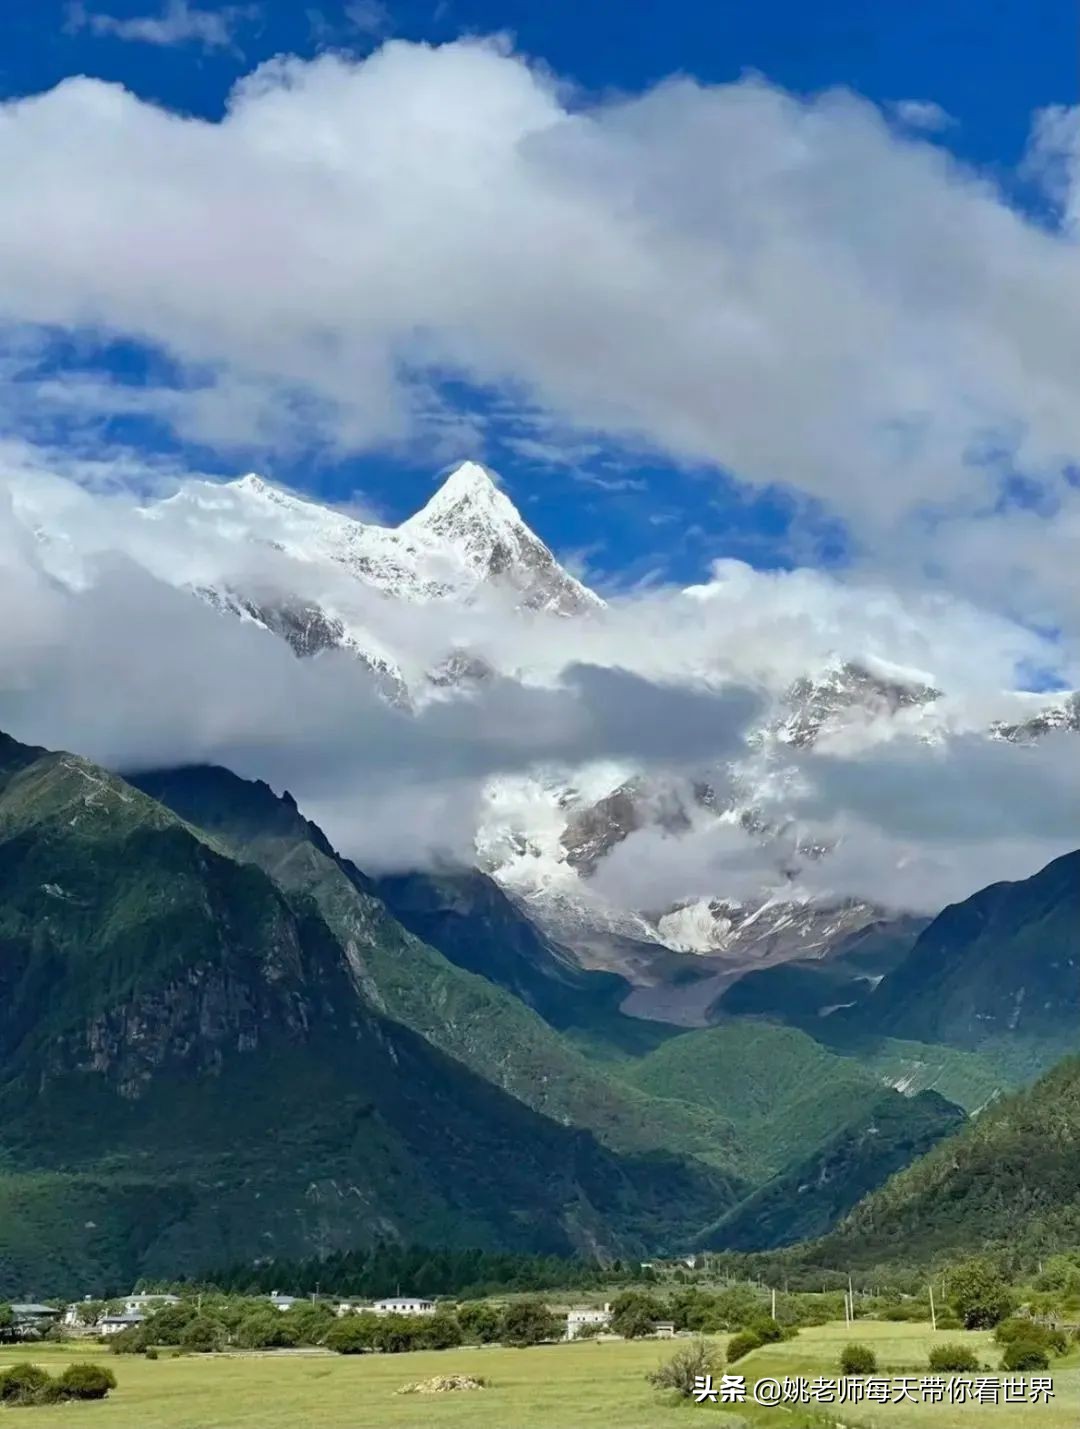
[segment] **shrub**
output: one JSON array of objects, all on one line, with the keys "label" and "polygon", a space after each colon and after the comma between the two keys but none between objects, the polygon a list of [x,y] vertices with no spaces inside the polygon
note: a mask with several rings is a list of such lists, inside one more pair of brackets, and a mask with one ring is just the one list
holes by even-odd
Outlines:
[{"label": "shrub", "polygon": [[784,1328],[772,1316],[759,1316],[753,1320],[746,1326],[747,1330],[756,1335],[761,1343],[774,1343],[779,1342],[786,1338]]},{"label": "shrub", "polygon": [[659,1388],[676,1390],[680,1395],[689,1398],[693,1393],[696,1380],[708,1375],[717,1375],[722,1368],[723,1361],[716,1347],[704,1339],[698,1338],[679,1350],[656,1370],[647,1375],[649,1382]]},{"label": "shrub", "polygon": [[1002,1361],[1002,1368],[1012,1371],[1046,1370],[1049,1366],[1049,1354],[1045,1345],[1032,1340],[1016,1339],[1007,1345]]},{"label": "shrub", "polygon": [[324,1343],[327,1348],[341,1354],[359,1354],[371,1349],[374,1343],[374,1316],[366,1315],[348,1315],[335,1323],[327,1332]]},{"label": "shrub", "polygon": [[928,1368],[935,1373],[969,1373],[979,1370],[979,1363],[973,1351],[965,1345],[950,1343],[934,1347],[929,1354]]},{"label": "shrub", "polygon": [[372,1338],[374,1348],[386,1353],[403,1353],[418,1347],[422,1331],[415,1318],[392,1314],[377,1318],[373,1331]]},{"label": "shrub", "polygon": [[928,1304],[917,1300],[890,1303],[878,1311],[876,1317],[889,1322],[916,1322],[925,1320],[930,1318]]},{"label": "shrub", "polygon": [[1017,1316],[1001,1322],[995,1330],[995,1341],[1004,1347],[1019,1341],[1023,1341],[1041,1346],[1049,1353],[1063,1355],[1068,1350],[1068,1338],[1065,1332],[1060,1329],[1041,1325],[1025,1317]]},{"label": "shrub", "polygon": [[68,1366],[56,1380],[61,1398],[68,1399],[97,1400],[105,1398],[111,1389],[115,1388],[117,1383],[115,1375],[108,1368],[92,1363],[75,1363]]},{"label": "shrub", "polygon": [[159,1357],[158,1349],[152,1345],[146,1347],[145,1358],[148,1360],[156,1361]]},{"label": "shrub", "polygon": [[875,1374],[878,1368],[875,1352],[868,1346],[862,1343],[852,1342],[844,1346],[840,1356],[840,1369],[843,1376],[862,1376]]},{"label": "shrub", "polygon": [[206,1316],[199,1316],[190,1321],[181,1334],[180,1345],[189,1352],[214,1352],[220,1350],[224,1344],[225,1336],[223,1328],[218,1321]]},{"label": "shrub", "polygon": [[727,1355],[729,1362],[733,1363],[744,1357],[763,1343],[757,1334],[752,1331],[746,1330],[735,1335],[728,1344]]},{"label": "shrub", "polygon": [[958,1316],[950,1312],[947,1312],[936,1315],[936,1328],[940,1330],[960,1330],[964,1328],[962,1322]]},{"label": "shrub", "polygon": [[173,1305],[165,1306],[154,1314],[148,1323],[148,1334],[155,1344],[180,1345],[184,1331],[200,1314],[197,1304],[192,1299]]},{"label": "shrub", "polygon": [[497,1341],[500,1333],[500,1317],[498,1311],[492,1306],[482,1302],[472,1302],[459,1305],[456,1317],[466,1342],[485,1344]]},{"label": "shrub", "polygon": [[147,1352],[149,1338],[147,1328],[141,1324],[132,1326],[113,1335],[108,1337],[108,1343],[111,1354],[135,1354]]},{"label": "shrub", "polygon": [[24,1405],[44,1402],[43,1396],[52,1382],[47,1372],[39,1366],[30,1362],[18,1362],[0,1376],[0,1402],[10,1405]]},{"label": "shrub", "polygon": [[752,1321],[761,1317],[763,1308],[760,1294],[747,1285],[736,1285],[717,1292],[712,1298],[713,1313],[721,1329],[737,1331],[747,1328]]},{"label": "shrub", "polygon": [[1011,1313],[1015,1303],[1011,1287],[997,1268],[988,1260],[977,1258],[961,1264],[950,1273],[948,1283],[949,1301],[967,1329],[992,1328]]},{"label": "shrub", "polygon": [[336,1318],[332,1309],[324,1303],[317,1302],[300,1305],[284,1313],[277,1310],[272,1311],[287,1323],[292,1335],[292,1345],[319,1345],[325,1342],[325,1337]]},{"label": "shrub", "polygon": [[665,1318],[665,1308],[657,1298],[649,1293],[637,1291],[628,1291],[618,1295],[612,1305],[611,1330],[627,1338],[636,1338],[651,1335],[655,1321]]},{"label": "shrub", "polygon": [[236,1342],[243,1347],[257,1349],[286,1348],[295,1346],[298,1341],[298,1327],[290,1321],[290,1313],[285,1313],[275,1308],[257,1310],[239,1323],[236,1333]]},{"label": "shrub", "polygon": [[463,1337],[461,1328],[456,1317],[444,1311],[439,1311],[416,1324],[416,1347],[437,1350],[452,1348],[462,1345]]},{"label": "shrub", "polygon": [[563,1327],[543,1301],[532,1299],[524,1299],[507,1306],[503,1313],[499,1337],[506,1344],[521,1347],[537,1344],[562,1337]]},{"label": "shrub", "polygon": [[1069,1336],[1063,1329],[1057,1328],[1044,1327],[1044,1342],[1049,1350],[1054,1354],[1063,1355],[1067,1353],[1069,1348]]}]

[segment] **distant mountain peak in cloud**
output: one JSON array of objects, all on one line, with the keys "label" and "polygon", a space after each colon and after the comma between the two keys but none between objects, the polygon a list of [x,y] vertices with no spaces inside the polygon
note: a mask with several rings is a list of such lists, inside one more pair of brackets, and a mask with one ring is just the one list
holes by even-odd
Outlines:
[{"label": "distant mountain peak in cloud", "polygon": [[[469,461],[451,471],[421,510],[395,528],[377,524],[249,474],[229,482],[189,478],[165,501],[92,493],[60,480],[13,482],[11,552],[30,552],[50,593],[57,581],[72,594],[64,622],[95,619],[94,583],[133,580],[151,654],[109,653],[112,623],[78,646],[92,657],[91,688],[111,657],[136,694],[108,693],[103,721],[117,767],[136,767],[163,619],[179,654],[190,622],[196,675],[211,682],[195,752],[288,783],[361,863],[395,871],[449,858],[480,863],[553,934],[602,966],[687,952],[715,960],[719,982],[692,986],[674,1015],[693,1021],[739,967],[806,955],[886,910],[928,912],[1005,871],[1023,873],[1056,854],[1074,829],[1067,751],[1053,742],[1076,730],[1074,696],[1021,694],[1005,685],[1013,640],[963,607],[900,597],[815,572],[776,573],[722,561],[708,585],[603,602],[562,567],[489,471]],[[1040,818],[1014,836],[1017,799],[1001,792],[1006,776],[1025,789],[1041,778]],[[734,721],[723,713],[723,693],[754,693],[755,711]],[[154,745],[156,764],[171,762],[190,736],[185,729]],[[83,688],[59,701],[49,686],[48,709],[86,710]],[[283,640],[307,667],[295,676],[270,636]],[[190,594],[223,615],[213,630]],[[312,753],[311,730],[327,726],[326,750]],[[263,708],[263,675],[280,693]],[[262,635],[225,633],[238,620]],[[62,727],[48,742],[76,744]]]},{"label": "distant mountain peak in cloud", "polygon": [[484,466],[467,460],[454,469],[426,505],[400,527],[401,532],[425,540],[449,543],[481,579],[506,580],[521,592],[523,607],[566,615],[601,606],[604,602],[560,566],[549,549],[526,524],[514,505]]},{"label": "distant mountain peak in cloud", "polygon": [[[544,542],[529,527],[491,472],[474,461],[464,461],[452,470],[423,508],[396,528],[380,527],[281,489],[252,473],[223,485],[188,483],[178,497],[218,506],[222,494],[240,504],[238,514],[253,520],[248,535],[270,539],[285,552],[307,561],[329,559],[387,593],[409,599],[474,598],[483,591],[509,593],[518,607],[565,616],[604,606],[602,600],[564,569]],[[268,528],[274,524],[281,528],[274,535]]]}]

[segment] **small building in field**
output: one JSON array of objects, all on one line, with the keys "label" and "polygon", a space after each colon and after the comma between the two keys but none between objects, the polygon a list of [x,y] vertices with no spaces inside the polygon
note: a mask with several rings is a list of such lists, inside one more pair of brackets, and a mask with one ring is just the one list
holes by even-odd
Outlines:
[{"label": "small building in field", "polygon": [[267,1298],[272,1306],[282,1311],[287,1311],[297,1304],[303,1303],[303,1297],[296,1296],[285,1294],[275,1290]]},{"label": "small building in field", "polygon": [[147,1317],[140,1313],[120,1313],[118,1314],[108,1314],[102,1317],[97,1326],[98,1333],[104,1336],[110,1336],[135,1327],[144,1323]]},{"label": "small building in field", "polygon": [[674,1322],[668,1321],[658,1321],[653,1322],[652,1331],[653,1335],[659,1338],[674,1338],[676,1331]]},{"label": "small building in field", "polygon": [[371,1308],[376,1315],[387,1315],[394,1314],[410,1316],[435,1314],[435,1304],[432,1300],[414,1296],[399,1297],[375,1301]]},{"label": "small building in field", "polygon": [[611,1324],[612,1314],[610,1303],[606,1303],[603,1307],[580,1307],[572,1309],[567,1313],[566,1340],[572,1340],[577,1338],[585,1327],[595,1325],[605,1327]]},{"label": "small building in field", "polygon": [[64,1309],[61,1320],[64,1326],[72,1328],[88,1328],[91,1322],[84,1320],[81,1310],[83,1305],[91,1305],[95,1303],[94,1298],[87,1294],[82,1302],[73,1302]]},{"label": "small building in field", "polygon": [[359,1299],[345,1299],[337,1302],[335,1306],[335,1313],[339,1318],[352,1314],[371,1313],[373,1309],[371,1302]]},{"label": "small building in field", "polygon": [[132,1294],[125,1298],[123,1313],[130,1315],[140,1314],[145,1315],[151,1314],[167,1306],[175,1305],[180,1303],[180,1297],[167,1293],[146,1293],[144,1294]]},{"label": "small building in field", "polygon": [[14,1319],[13,1328],[14,1337],[22,1339],[31,1339],[41,1336],[61,1318],[61,1311],[56,1307],[30,1302],[18,1302],[11,1305]]}]

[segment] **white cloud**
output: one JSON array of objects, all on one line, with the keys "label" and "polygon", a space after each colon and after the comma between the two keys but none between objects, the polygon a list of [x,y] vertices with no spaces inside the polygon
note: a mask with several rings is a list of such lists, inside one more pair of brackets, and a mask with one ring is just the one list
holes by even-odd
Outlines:
[{"label": "white cloud", "polygon": [[94,34],[164,47],[195,43],[207,49],[231,48],[239,23],[258,14],[256,5],[225,5],[212,10],[199,8],[183,0],[166,0],[160,14],[122,18],[89,10],[83,2],[69,5],[67,21],[68,28],[76,30],[87,28]]},{"label": "white cloud", "polygon": [[[597,892],[615,902],[663,909],[677,902],[719,897],[755,901],[770,888],[782,897],[857,898],[887,909],[934,913],[997,880],[1026,878],[1080,843],[1080,774],[1075,735],[1060,733],[1029,747],[962,734],[934,744],[902,739],[880,742],[845,758],[821,750],[801,755],[798,780],[786,779],[757,804],[757,813],[784,829],[779,836],[761,840],[735,824],[699,819],[689,831],[675,834],[653,826],[634,832],[603,861],[593,882]],[[797,845],[825,844],[831,851],[818,861],[797,856]]]},{"label": "white cloud", "polygon": [[955,122],[945,109],[934,101],[906,99],[894,102],[890,107],[896,118],[903,124],[912,129],[930,132],[940,132],[951,127]]},{"label": "white cloud", "polygon": [[[313,661],[298,661],[278,637],[216,611],[152,573],[172,557],[153,524],[140,518],[128,497],[95,495],[34,472],[34,517],[29,522],[17,489],[6,494],[0,514],[0,587],[21,613],[0,635],[0,729],[32,743],[75,750],[118,770],[209,760],[287,788],[349,853],[371,868],[471,853],[482,789],[488,777],[551,764],[570,768],[608,757],[659,768],[734,756],[759,708],[747,689],[678,685],[616,668],[568,662],[545,684],[495,677],[473,694],[433,700],[411,715],[382,702],[366,669],[349,653],[330,652]],[[219,543],[188,552],[183,576],[197,583],[230,559],[233,575],[241,570],[225,533]],[[248,580],[286,573],[271,549],[254,555],[244,573]],[[425,623],[422,610],[401,615],[402,628]]]},{"label": "white cloud", "polygon": [[[359,63],[338,55],[271,61],[238,86],[221,124],[172,115],[100,81],[77,79],[2,109],[0,153],[8,179],[0,199],[0,307],[20,322],[121,331],[163,346],[226,394],[216,406],[205,391],[169,400],[213,440],[277,440],[281,403],[346,449],[406,442],[448,415],[436,379],[449,371],[520,402],[540,423],[649,446],[673,459],[717,464],[754,483],[788,482],[837,509],[879,553],[899,516],[927,505],[961,513],[991,505],[1005,456],[1051,486],[1080,447],[1080,412],[1072,396],[1080,349],[1080,259],[1074,244],[1013,212],[999,191],[935,146],[898,134],[874,107],[843,91],[801,101],[757,79],[713,87],[675,79],[641,96],[584,104],[503,47],[466,41],[437,48],[394,41]],[[972,461],[974,450],[1003,452],[1002,460]]]},{"label": "white cloud", "polygon": [[[1061,229],[1017,213],[994,185],[844,91],[799,100],[758,79],[711,87],[676,79],[640,96],[585,100],[498,44],[391,44],[360,62],[338,55],[272,61],[238,85],[220,124],[171,114],[106,83],[82,77],[0,107],[0,311],[10,329],[0,399],[7,426],[46,439],[53,416],[87,442],[61,454],[7,445],[2,456],[23,490],[69,507],[74,546],[49,553],[95,582],[92,598],[74,605],[46,577],[26,531],[0,530],[5,595],[26,617],[4,637],[0,718],[31,739],[75,745],[112,763],[214,757],[282,783],[342,829],[363,862],[369,848],[466,847],[483,778],[545,760],[719,758],[748,716],[729,688],[774,690],[834,656],[871,657],[923,670],[948,689],[953,735],[984,726],[990,702],[1022,662],[1077,677],[1080,613],[1074,572],[1080,493],[1063,474],[1080,456],[1080,253],[1076,246],[1080,110],[1050,109],[1037,122],[1028,168],[1061,215]],[[614,443],[674,461],[717,466],[754,485],[788,484],[852,525],[858,560],[844,578],[812,570],[764,573],[728,560],[692,595],[643,586],[618,597],[567,649],[566,632],[487,609],[420,616],[354,594],[356,620],[420,669],[454,638],[513,672],[469,705],[434,705],[413,723],[377,703],[359,671],[333,659],[300,666],[270,640],[218,619],[160,583],[201,572],[283,580],[297,573],[136,523],[119,488],[155,489],[178,474],[90,441],[107,413],[152,418],[217,451],[254,442],[277,454],[320,440],[343,452],[421,442],[433,466],[481,442],[488,422],[508,421],[519,455],[569,467]],[[815,765],[804,820],[844,830],[843,852],[820,866],[834,887],[925,903],[1043,855],[1068,833],[1053,798],[1074,792],[1065,774],[1031,802],[1034,823],[1007,828],[1008,800],[989,808],[975,776],[999,779],[1018,805],[1028,797],[1009,771],[976,769],[953,742],[942,766],[894,752]],[[88,342],[117,332],[162,347],[181,365],[181,385],[133,387],[34,366],[34,334],[59,329]],[[702,844],[627,840],[625,877],[708,892],[719,868],[730,890],[759,875],[761,852],[715,831]],[[150,43],[226,44],[247,6],[209,11],[174,2],[156,20],[77,13],[78,24]],[[447,373],[479,386],[490,408],[463,412],[442,391]],[[938,839],[914,826],[946,790],[960,812]],[[1018,468],[1033,481],[1027,499],[1001,502],[998,479]],[[106,492],[105,504],[48,477],[51,467]],[[929,131],[930,106],[905,102],[894,118]],[[636,479],[614,468],[593,483],[624,487]]]},{"label": "white cloud", "polygon": [[[158,499],[176,487],[176,471],[70,461],[67,476],[54,476],[39,452],[10,443],[0,451],[6,504],[0,519],[0,587],[20,617],[0,639],[0,726],[29,741],[75,748],[116,768],[212,759],[290,790],[360,864],[383,867],[469,853],[484,815],[484,791],[491,776],[560,773],[555,782],[574,783],[599,766],[641,772],[674,787],[705,770],[718,788],[728,760],[746,758],[741,738],[763,702],[834,659],[860,659],[887,677],[907,672],[949,691],[934,707],[937,746],[908,743],[903,734],[920,731],[918,712],[888,731],[859,724],[821,743],[800,771],[802,785],[770,774],[755,783],[755,798],[768,818],[840,844],[844,852],[802,872],[806,885],[920,907],[997,875],[1010,848],[1019,870],[1068,837],[1080,797],[1066,769],[1042,764],[1043,753],[972,741],[1010,703],[1002,694],[1017,663],[1047,663],[1053,643],[945,593],[899,589],[819,571],[758,572],[737,561],[719,562],[708,585],[688,591],[647,590],[618,597],[591,619],[570,623],[515,614],[499,602],[412,604],[386,600],[334,567],[290,558],[279,549],[292,527],[276,525],[278,504],[240,509],[227,489],[197,484],[146,520],[131,492]],[[363,669],[350,655],[298,662],[278,639],[211,610],[177,587],[208,585],[318,600],[341,615],[372,649],[391,651],[415,686],[454,646],[464,646],[504,673],[467,698],[444,693],[411,716],[381,703]],[[741,830],[703,820],[681,839],[651,829],[632,836],[602,865],[595,887],[636,907],[704,896],[741,896],[774,883],[794,836],[762,846]]]}]

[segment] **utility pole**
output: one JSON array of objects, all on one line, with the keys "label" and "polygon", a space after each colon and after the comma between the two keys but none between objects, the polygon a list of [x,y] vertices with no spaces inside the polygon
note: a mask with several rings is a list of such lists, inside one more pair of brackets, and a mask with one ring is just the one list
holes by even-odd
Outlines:
[{"label": "utility pole", "polygon": [[851,1273],[849,1272],[848,1278],[849,1284],[849,1288],[848,1292],[849,1296],[850,1312],[851,1321],[853,1322],[855,1317],[854,1306],[854,1293]]},{"label": "utility pole", "polygon": [[929,1295],[932,1326],[932,1330],[936,1332],[936,1317],[933,1287],[931,1282],[929,1285]]},{"label": "utility pole", "polygon": [[773,1287],[771,1294],[771,1315],[774,1320],[776,1319],[776,1289]]}]

